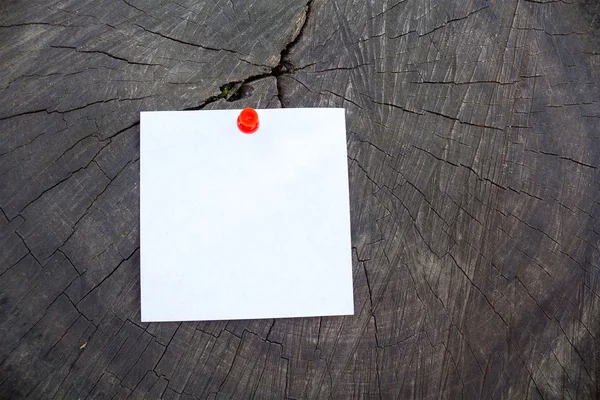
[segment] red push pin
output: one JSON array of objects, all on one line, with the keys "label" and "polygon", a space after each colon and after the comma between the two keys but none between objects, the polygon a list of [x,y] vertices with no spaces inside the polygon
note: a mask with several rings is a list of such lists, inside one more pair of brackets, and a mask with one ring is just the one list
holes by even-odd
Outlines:
[{"label": "red push pin", "polygon": [[244,108],[238,117],[237,122],[238,127],[243,133],[247,134],[251,134],[255,132],[259,127],[259,121],[257,112],[252,108]]}]

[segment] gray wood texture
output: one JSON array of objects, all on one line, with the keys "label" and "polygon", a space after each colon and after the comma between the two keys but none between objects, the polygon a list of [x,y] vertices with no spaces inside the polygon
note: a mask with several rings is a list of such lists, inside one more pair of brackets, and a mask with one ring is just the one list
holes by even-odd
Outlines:
[{"label": "gray wood texture", "polygon": [[[600,3],[596,0],[396,0],[392,1],[286,0],[145,1],[141,0],[10,0],[0,3],[0,399],[158,398],[173,399],[488,399],[600,399],[600,143]],[[189,323],[139,323],[139,111],[238,108],[246,107],[346,107],[347,116],[353,264],[356,316],[348,317]]]}]

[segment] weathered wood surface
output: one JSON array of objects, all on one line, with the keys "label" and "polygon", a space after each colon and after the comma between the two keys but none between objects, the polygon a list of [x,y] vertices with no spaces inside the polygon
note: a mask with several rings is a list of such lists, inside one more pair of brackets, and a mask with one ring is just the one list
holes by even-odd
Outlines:
[{"label": "weathered wood surface", "polygon": [[[600,263],[598,218],[600,214],[600,67],[599,4],[597,0],[333,1],[218,0],[214,1],[70,0],[43,2],[29,0],[0,3],[0,381],[0,398],[167,398],[171,399],[464,398],[598,398],[600,394]],[[194,323],[141,324],[139,314],[139,110],[244,107],[344,106],[347,112],[356,316],[350,317]]]}]

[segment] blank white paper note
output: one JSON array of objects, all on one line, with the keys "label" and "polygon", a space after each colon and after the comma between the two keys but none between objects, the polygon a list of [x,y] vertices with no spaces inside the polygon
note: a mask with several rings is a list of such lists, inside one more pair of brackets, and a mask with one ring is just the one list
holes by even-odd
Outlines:
[{"label": "blank white paper note", "polygon": [[348,176],[344,109],[315,108],[311,109],[275,109],[257,110],[260,126],[254,134],[243,134],[235,122],[241,110],[142,112],[140,145],[141,215],[141,318],[144,322],[161,321],[216,320],[344,315],[353,314],[353,298]]}]

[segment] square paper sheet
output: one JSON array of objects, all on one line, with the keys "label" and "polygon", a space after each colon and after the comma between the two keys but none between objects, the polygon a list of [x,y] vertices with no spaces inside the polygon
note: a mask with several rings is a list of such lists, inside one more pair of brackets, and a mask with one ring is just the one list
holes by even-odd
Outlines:
[{"label": "square paper sheet", "polygon": [[143,322],[158,321],[212,320],[342,315],[353,314],[353,300],[346,137],[344,109],[316,109],[276,109],[258,110],[260,127],[255,134],[242,134],[235,124],[241,110],[166,112],[141,112],[141,317]]}]

